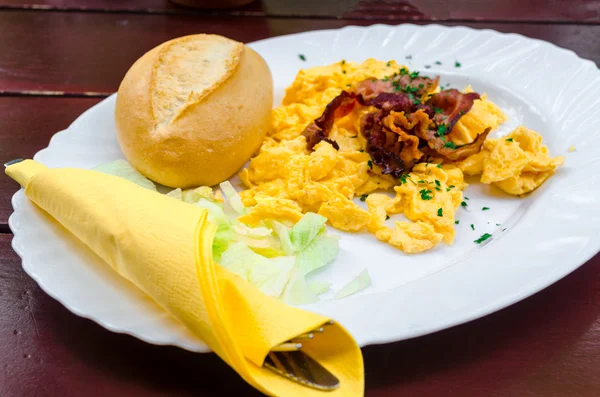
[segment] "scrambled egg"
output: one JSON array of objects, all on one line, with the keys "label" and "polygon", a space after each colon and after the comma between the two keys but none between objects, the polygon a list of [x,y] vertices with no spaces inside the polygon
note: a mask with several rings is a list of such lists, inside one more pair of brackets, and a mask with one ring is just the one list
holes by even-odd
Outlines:
[{"label": "scrambled egg", "polygon": [[530,192],[538,187],[553,174],[556,168],[564,163],[564,156],[551,157],[546,146],[542,144],[542,137],[534,131],[520,126],[508,135],[497,139],[487,138],[481,151],[456,164],[466,175],[481,175],[481,183],[491,184],[512,195],[522,195]]},{"label": "scrambled egg", "polygon": [[[455,215],[463,199],[462,191],[467,185],[464,181],[463,172],[469,175],[481,174],[481,182],[494,184],[508,193],[518,195],[532,190],[550,176],[562,159],[549,157],[539,135],[522,127],[503,139],[487,139],[483,151],[456,164],[417,164],[412,171],[398,180],[382,174],[364,150],[366,142],[360,133],[360,119],[370,108],[358,107],[334,124],[330,137],[339,144],[339,151],[323,140],[308,152],[303,131],[308,124],[321,115],[327,104],[343,90],[368,78],[384,78],[404,67],[394,61],[386,62],[369,59],[361,64],[343,61],[327,66],[301,70],[287,90],[281,106],[272,111],[272,127],[258,154],[239,175],[247,189],[240,193],[244,205],[254,207],[238,219],[249,225],[257,225],[263,217],[294,223],[306,212],[315,212],[326,217],[332,226],[343,231],[356,232],[366,229],[380,239],[408,253],[417,253],[433,248],[442,241],[453,244]],[[476,136],[488,127],[494,129],[506,120],[506,115],[483,94],[480,100],[475,100],[470,111],[460,119],[448,136],[455,144],[460,145],[472,142]],[[385,221],[393,214],[404,214],[409,222],[396,222],[393,228],[386,226]],[[368,210],[364,210],[353,201],[358,197],[367,204]],[[394,191],[393,197],[375,191]]]}]

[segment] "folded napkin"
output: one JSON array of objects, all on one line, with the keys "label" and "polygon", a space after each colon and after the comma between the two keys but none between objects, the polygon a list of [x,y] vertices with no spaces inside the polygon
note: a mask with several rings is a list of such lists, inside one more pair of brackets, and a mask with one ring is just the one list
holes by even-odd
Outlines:
[{"label": "folded napkin", "polygon": [[326,332],[303,344],[303,350],[340,379],[340,387],[332,392],[318,391],[292,382],[261,366],[272,348],[300,334],[316,328],[330,320],[326,317],[288,306],[273,298],[267,297],[240,277],[212,262],[212,241],[216,226],[207,220],[206,210],[145,189],[119,177],[88,170],[67,168],[50,169],[30,159],[7,167],[6,173],[24,187],[26,196],[60,223],[109,264],[114,270],[137,286],[198,336],[248,383],[266,394],[280,396],[358,396],[364,394],[364,373],[361,351],[349,333],[337,323],[327,327]]}]

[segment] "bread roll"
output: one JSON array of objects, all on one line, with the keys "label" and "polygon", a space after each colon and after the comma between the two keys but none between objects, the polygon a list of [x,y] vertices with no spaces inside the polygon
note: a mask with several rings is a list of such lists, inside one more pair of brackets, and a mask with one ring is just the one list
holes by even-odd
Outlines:
[{"label": "bread roll", "polygon": [[164,43],[139,58],[126,74],[118,90],[115,115],[118,139],[124,155],[131,164],[148,178],[166,186],[186,188],[204,185],[211,186],[226,180],[242,167],[259,148],[268,128],[273,98],[272,76],[266,62],[256,52],[240,43],[221,36],[200,34],[178,38]]}]

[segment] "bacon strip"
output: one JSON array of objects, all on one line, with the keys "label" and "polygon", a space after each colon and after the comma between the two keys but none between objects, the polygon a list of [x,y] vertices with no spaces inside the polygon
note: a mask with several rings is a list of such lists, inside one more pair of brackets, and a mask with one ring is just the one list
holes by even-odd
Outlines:
[{"label": "bacon strip", "polygon": [[355,94],[344,91],[342,93],[332,100],[326,107],[322,115],[307,126],[303,132],[303,134],[307,139],[307,146],[309,150],[312,150],[315,145],[321,141],[324,140],[332,144],[338,151],[339,145],[335,142],[328,139],[329,133],[333,126],[335,119],[343,117],[352,111],[357,101],[357,96]]},{"label": "bacon strip", "polygon": [[382,80],[370,79],[364,80],[356,85],[355,92],[367,101],[376,97],[382,93],[401,93],[412,94],[415,98],[419,98],[426,94],[433,92],[437,86],[439,81],[439,76],[434,79],[427,77],[422,77],[418,76],[413,78],[410,74],[405,74],[401,75],[396,75],[391,78]]},{"label": "bacon strip", "polygon": [[435,94],[425,103],[429,106],[438,109],[442,112],[436,112],[436,113],[433,119],[438,125],[445,125],[448,134],[452,129],[458,120],[471,109],[474,99],[480,99],[480,95],[476,93],[471,93],[465,94],[455,89],[450,89]]}]

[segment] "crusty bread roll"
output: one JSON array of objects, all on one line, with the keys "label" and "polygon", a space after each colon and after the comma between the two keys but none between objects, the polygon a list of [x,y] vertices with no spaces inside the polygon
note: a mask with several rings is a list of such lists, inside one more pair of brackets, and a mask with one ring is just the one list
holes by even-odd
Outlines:
[{"label": "crusty bread roll", "polygon": [[133,166],[150,179],[166,186],[186,188],[220,183],[233,175],[258,149],[265,136],[268,127],[273,98],[272,76],[266,62],[256,52],[240,43],[221,36],[200,34],[182,37],[163,43],[138,59],[126,74],[118,90],[115,115],[118,139],[124,155]]}]

